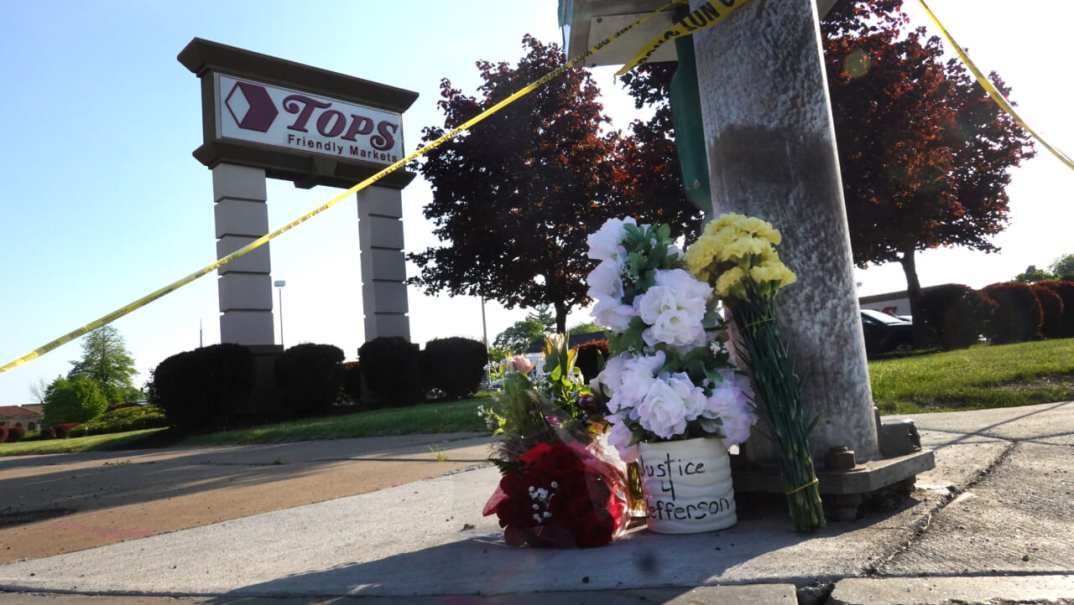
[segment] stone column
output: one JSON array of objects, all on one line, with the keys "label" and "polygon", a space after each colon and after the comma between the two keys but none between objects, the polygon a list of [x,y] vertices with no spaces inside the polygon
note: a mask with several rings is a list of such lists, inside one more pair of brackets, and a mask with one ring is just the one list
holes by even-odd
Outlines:
[{"label": "stone column", "polygon": [[[248,345],[274,345],[274,324],[272,310],[271,271],[269,243],[260,248],[218,269],[218,292],[219,298],[221,342]],[[268,215],[266,201],[265,170],[256,168],[220,163],[212,169],[217,258],[233,252],[268,232]]]},{"label": "stone column", "polygon": [[379,337],[394,336],[410,339],[406,278],[402,217],[401,190],[374,186],[357,193],[360,253],[365,336],[366,341]]},{"label": "stone column", "polygon": [[[747,4],[726,22],[694,36],[714,213],[737,212],[758,216],[774,223],[785,235],[780,254],[798,275],[799,282],[779,295],[779,322],[802,381],[803,401],[821,417],[812,435],[814,456],[822,463],[826,450],[843,444],[855,450],[858,462],[878,458],[877,437],[839,168],[814,0],[757,1]],[[745,450],[754,461],[771,461],[775,450],[756,432]],[[699,0],[691,0],[693,9],[700,5]]]}]

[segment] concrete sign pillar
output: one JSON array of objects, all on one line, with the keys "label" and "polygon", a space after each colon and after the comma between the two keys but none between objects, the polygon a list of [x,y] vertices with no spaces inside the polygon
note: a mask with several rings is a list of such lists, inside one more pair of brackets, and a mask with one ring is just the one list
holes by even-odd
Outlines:
[{"label": "concrete sign pillar", "polygon": [[[693,34],[714,212],[737,212],[758,216],[775,224],[784,233],[780,253],[800,278],[797,284],[780,294],[779,323],[802,381],[803,399],[821,418],[812,435],[815,458],[821,463],[827,450],[843,445],[855,450],[858,462],[879,458],[878,439],[852,264],[852,257],[816,10],[813,0],[750,2],[720,26]],[[756,463],[774,460],[775,450],[756,432],[745,449]],[[691,0],[692,9],[703,2]]]},{"label": "concrete sign pillar", "polygon": [[[270,245],[266,245],[218,269],[218,284],[221,342],[249,345],[274,345],[274,323],[272,309]],[[268,232],[265,173],[263,169],[225,163],[221,163],[212,168],[217,259],[242,247]]]},{"label": "concrete sign pillar", "polygon": [[[178,55],[179,62],[200,78],[203,142],[192,154],[213,173],[218,258],[238,249],[268,232],[265,178],[289,180],[302,189],[320,186],[349,188],[405,156],[402,115],[419,96],[415,92],[194,37]],[[417,175],[402,169],[383,176],[373,187],[358,195],[360,241],[366,340],[382,336],[410,337],[403,246],[401,191]],[[219,292],[222,341],[251,346],[274,343],[269,244],[219,269]]]},{"label": "concrete sign pillar", "polygon": [[357,193],[357,199],[365,338],[366,341],[379,337],[398,337],[410,339],[404,251],[401,190],[375,186]]}]

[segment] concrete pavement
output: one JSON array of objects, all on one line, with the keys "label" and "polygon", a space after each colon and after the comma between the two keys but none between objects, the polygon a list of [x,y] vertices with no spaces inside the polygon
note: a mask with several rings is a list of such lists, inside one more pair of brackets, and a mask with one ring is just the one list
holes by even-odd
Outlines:
[{"label": "concrete pavement", "polygon": [[230,447],[194,448],[0,458],[0,564],[75,551],[381,489],[486,464],[488,437],[471,434],[417,435]]},{"label": "concrete pavement", "polygon": [[937,468],[921,476],[915,497],[885,511],[872,511],[860,522],[835,524],[808,538],[792,533],[782,511],[763,508],[740,510],[740,524],[723,532],[690,536],[657,536],[638,530],[606,548],[574,551],[515,549],[504,546],[494,520],[480,517],[480,508],[498,480],[495,469],[483,468],[367,493],[59,556],[0,566],[0,587],[8,590],[201,596],[213,603],[230,603],[253,597],[317,597],[374,596],[410,599],[440,595],[517,595],[536,591],[588,595],[590,591],[669,587],[681,594],[695,586],[765,584],[833,584],[838,592],[852,578],[870,579],[869,589],[888,587],[911,591],[903,602],[940,603],[923,574],[977,580],[983,594],[1001,583],[986,578],[994,575],[1022,577],[1032,585],[1048,584],[1053,599],[1074,598],[1074,523],[1070,496],[1074,486],[1074,403],[915,417],[927,445],[936,448]]}]

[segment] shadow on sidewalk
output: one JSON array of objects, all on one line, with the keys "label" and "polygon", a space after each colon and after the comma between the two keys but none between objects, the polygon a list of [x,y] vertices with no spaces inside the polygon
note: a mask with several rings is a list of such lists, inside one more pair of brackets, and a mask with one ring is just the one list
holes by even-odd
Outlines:
[{"label": "shadow on sidewalk", "polygon": [[[609,546],[593,549],[540,549],[507,547],[498,532],[363,562],[353,562],[328,569],[291,575],[243,587],[205,602],[214,605],[258,604],[258,598],[290,598],[296,603],[348,603],[361,596],[361,603],[377,603],[380,596],[393,603],[435,604],[439,603],[488,605],[517,602],[521,594],[533,598],[533,603],[566,603],[558,593],[571,592],[570,603],[581,602],[578,592],[591,592],[600,604],[667,602],[699,585],[728,584],[727,572],[732,572],[731,584],[753,574],[752,582],[808,582],[823,575],[824,562],[812,561],[809,552],[830,558],[831,540],[864,529],[870,529],[916,506],[920,502],[907,497],[889,510],[869,513],[866,518],[854,523],[835,523],[812,535],[792,533],[784,506],[778,499],[751,499],[737,526],[720,532],[688,535],[661,535],[635,529]],[[659,588],[669,590],[654,601],[654,595],[604,595],[608,592],[640,588]],[[861,552],[847,552],[845,556],[863,558]],[[854,544],[863,549],[865,542],[859,540]],[[796,565],[779,564],[796,560]]]}]

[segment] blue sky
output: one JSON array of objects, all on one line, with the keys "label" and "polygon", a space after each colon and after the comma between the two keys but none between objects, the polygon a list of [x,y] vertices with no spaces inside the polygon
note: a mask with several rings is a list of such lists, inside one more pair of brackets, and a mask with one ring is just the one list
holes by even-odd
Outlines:
[{"label": "blue sky", "polygon": [[[363,1],[83,2],[41,1],[9,6],[5,36],[0,39],[0,77],[6,84],[0,107],[5,123],[0,162],[7,167],[0,202],[3,261],[0,266],[1,363],[212,261],[215,252],[209,172],[190,155],[201,142],[198,82],[174,57],[192,37],[198,36],[418,91],[421,97],[404,117],[406,141],[412,150],[423,126],[440,122],[435,103],[442,76],[471,91],[477,83],[475,59],[517,60],[523,34],[559,41],[554,0],[440,2],[425,0],[404,3]],[[1067,112],[1072,87],[1060,59],[1069,54],[1068,25],[1074,10],[1058,2],[1030,3],[1019,12],[1003,12],[999,0],[934,0],[934,8],[983,68],[1002,72],[1027,118],[1068,152],[1074,148],[1074,123]],[[272,243],[273,278],[287,280],[284,303],[286,340],[336,343],[352,358],[362,339],[356,209],[352,201],[335,208]],[[1012,226],[997,240],[1005,249],[1000,256],[947,250],[926,253],[919,263],[924,284],[957,281],[979,286],[1012,276],[1030,263],[1045,265],[1062,252],[1074,252],[1068,226],[1074,223],[1073,174],[1044,153],[1017,171],[1012,187]],[[216,284],[207,277],[117,322],[143,374],[167,355],[197,346],[200,320],[207,344],[218,340]],[[417,342],[448,335],[481,336],[480,306],[473,298],[429,298],[411,289],[412,334]],[[31,383],[66,372],[80,348],[74,342],[0,377],[0,403],[28,402]],[[269,181],[270,225],[277,226],[328,198],[331,189],[297,190],[290,183]],[[420,210],[431,194],[420,178],[403,192],[407,249],[418,250],[435,243]],[[629,98],[616,89],[609,69],[595,72],[616,127],[624,127],[634,114]],[[859,272],[863,294],[902,288],[902,274],[896,265]],[[489,304],[490,338],[524,313]]]}]

